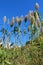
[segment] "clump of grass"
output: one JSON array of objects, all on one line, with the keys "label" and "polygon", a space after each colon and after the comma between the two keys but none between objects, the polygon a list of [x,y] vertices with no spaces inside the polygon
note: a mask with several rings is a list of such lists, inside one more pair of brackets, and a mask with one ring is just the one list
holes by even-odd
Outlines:
[{"label": "clump of grass", "polygon": [[[27,44],[27,42],[25,46],[20,47],[16,47],[9,49],[4,48],[0,47],[0,65],[43,65],[43,40],[42,39],[38,41],[37,40],[38,38],[36,40],[32,41],[32,44],[30,43]],[[39,38],[40,38],[40,37],[39,36]],[[43,38],[43,37],[42,36],[42,38]],[[36,41],[37,41],[37,42],[36,42]]]}]

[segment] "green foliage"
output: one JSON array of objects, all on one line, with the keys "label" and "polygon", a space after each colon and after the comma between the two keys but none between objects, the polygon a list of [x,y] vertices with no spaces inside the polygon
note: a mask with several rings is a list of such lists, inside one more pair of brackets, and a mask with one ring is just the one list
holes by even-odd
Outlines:
[{"label": "green foliage", "polygon": [[[32,44],[31,41],[27,41],[25,46],[20,47],[16,47],[16,46],[13,48],[8,49],[0,47],[0,65],[43,65],[43,39],[42,41],[43,37],[41,35],[40,37],[33,41],[32,40]],[[42,38],[41,39],[41,37],[42,37]],[[37,40],[38,40],[38,41],[37,42]]]}]

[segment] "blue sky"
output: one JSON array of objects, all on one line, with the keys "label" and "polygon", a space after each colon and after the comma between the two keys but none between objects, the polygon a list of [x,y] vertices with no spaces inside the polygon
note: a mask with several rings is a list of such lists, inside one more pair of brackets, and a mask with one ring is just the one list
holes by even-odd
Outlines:
[{"label": "blue sky", "polygon": [[[43,15],[43,0],[0,0],[0,23],[1,23],[4,21],[2,20],[3,16],[8,16],[6,17],[11,19],[14,15],[14,17],[19,16],[19,18],[22,14],[24,17],[27,13],[28,15],[29,10],[34,10],[35,8],[34,7],[36,6],[34,6],[36,2],[38,2],[40,6],[39,13],[40,11]],[[26,43],[25,39],[24,40]],[[27,40],[27,37],[26,38]]]},{"label": "blue sky", "polygon": [[40,5],[40,9],[41,13],[43,10],[42,6],[43,8],[43,0],[0,0],[0,17],[3,17],[5,15],[10,18],[13,16],[17,16],[26,15],[29,11],[30,10],[32,9],[33,11],[35,3],[38,2]]}]

